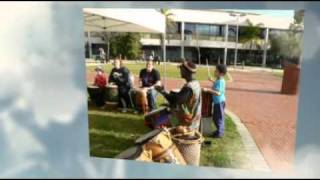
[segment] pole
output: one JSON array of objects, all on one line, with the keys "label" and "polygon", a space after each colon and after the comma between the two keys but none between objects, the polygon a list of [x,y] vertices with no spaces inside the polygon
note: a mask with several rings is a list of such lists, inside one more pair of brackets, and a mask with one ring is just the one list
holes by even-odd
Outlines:
[{"label": "pole", "polygon": [[165,37],[166,33],[164,33],[163,32],[162,37],[163,45],[162,43],[163,47],[162,46],[163,50],[163,54],[164,68],[164,85],[166,88],[166,44],[165,46],[166,42],[166,38]]},{"label": "pole", "polygon": [[265,37],[264,47],[263,60],[262,67],[265,67],[266,66],[266,62],[267,50],[268,46],[267,48],[268,44],[269,34],[269,28],[266,28],[266,32]]},{"label": "pole", "polygon": [[238,39],[239,25],[239,15],[237,15],[237,19],[236,34],[236,38],[235,49],[234,66],[235,68],[237,65],[237,54],[238,50],[237,47],[238,43]]},{"label": "pole", "polygon": [[225,28],[225,42],[224,55],[223,64],[226,65],[227,63],[227,49],[228,35],[228,31],[229,27],[227,23],[226,25]]},{"label": "pole", "polygon": [[88,31],[88,38],[89,52],[89,59],[91,59],[92,55],[92,50],[91,37],[90,31]]}]

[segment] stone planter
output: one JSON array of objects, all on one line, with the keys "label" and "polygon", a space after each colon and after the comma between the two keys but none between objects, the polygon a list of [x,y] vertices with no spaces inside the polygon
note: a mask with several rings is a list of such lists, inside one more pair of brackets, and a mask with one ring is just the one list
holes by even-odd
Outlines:
[{"label": "stone planter", "polygon": [[287,94],[294,95],[298,93],[299,84],[300,74],[300,65],[289,63],[287,63],[284,67],[284,72],[282,82],[282,86],[281,93],[283,94]]}]

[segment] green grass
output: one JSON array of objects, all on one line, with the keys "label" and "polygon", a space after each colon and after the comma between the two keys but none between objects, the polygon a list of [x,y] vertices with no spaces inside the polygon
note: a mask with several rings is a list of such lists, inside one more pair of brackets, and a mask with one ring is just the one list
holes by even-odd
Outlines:
[{"label": "green grass", "polygon": [[[150,131],[144,124],[144,119],[142,115],[137,115],[128,113],[106,112],[94,107],[89,102],[89,123],[90,145],[90,156],[113,158],[121,152],[134,145],[134,141],[140,136]],[[212,146],[202,147],[200,166],[210,166],[232,168],[245,168],[246,161],[245,150],[235,125],[229,117],[226,117],[226,131],[225,136],[221,139],[215,139],[206,137],[205,140],[212,141]],[[157,97],[161,99],[161,96]]]},{"label": "green grass", "polygon": [[283,76],[283,71],[272,71],[272,74],[277,77],[282,78]]},{"label": "green grass", "polygon": [[[180,76],[180,72],[176,65],[168,63],[166,67],[167,77],[172,78],[181,78]],[[144,68],[145,68],[145,63],[144,63],[138,62],[140,63],[127,63],[125,66],[135,75],[139,75],[140,70]],[[198,67],[198,72],[197,70],[196,78],[199,80],[208,80],[208,72],[207,67],[201,66],[203,67]],[[164,77],[164,73],[165,67],[163,64],[159,65],[155,64],[155,68],[158,69],[161,75],[161,77]],[[107,73],[109,73],[113,67],[111,64],[106,64],[108,65],[104,65],[104,68]],[[212,76],[216,67],[210,66],[209,69]],[[87,70],[89,71],[93,71],[95,67],[96,66],[87,66]],[[229,80],[229,76],[225,76],[225,80]]]}]

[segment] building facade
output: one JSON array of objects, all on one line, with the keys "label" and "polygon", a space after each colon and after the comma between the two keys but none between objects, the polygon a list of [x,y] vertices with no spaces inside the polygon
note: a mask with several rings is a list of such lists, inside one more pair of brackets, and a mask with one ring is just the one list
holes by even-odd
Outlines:
[{"label": "building facade", "polygon": [[[183,58],[192,60],[197,63],[205,64],[208,60],[208,64],[224,63],[230,65],[235,63],[240,64],[244,63],[248,65],[276,66],[282,63],[270,51],[270,38],[277,35],[287,32],[291,23],[293,23],[293,18],[279,18],[264,16],[258,14],[231,12],[233,11],[213,10],[197,10],[171,9],[170,21],[167,22],[166,45],[166,61],[178,61]],[[141,43],[144,54],[148,55],[153,53],[158,56],[162,57],[161,34],[141,33]],[[249,22],[260,28],[260,32],[259,36],[254,43],[246,42],[242,42],[241,40],[247,26],[250,26]],[[93,55],[99,47],[106,48],[105,42],[98,33],[90,32],[90,39],[92,43]],[[86,39],[88,39],[88,32],[86,32]]]}]

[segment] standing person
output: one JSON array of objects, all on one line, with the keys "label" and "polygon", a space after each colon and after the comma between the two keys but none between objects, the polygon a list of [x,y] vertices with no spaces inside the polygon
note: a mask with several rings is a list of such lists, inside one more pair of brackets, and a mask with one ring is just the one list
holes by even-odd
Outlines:
[{"label": "standing person", "polygon": [[215,80],[210,77],[209,76],[209,80],[213,82],[213,84],[212,89],[203,88],[204,92],[208,92],[213,95],[212,100],[214,105],[213,120],[215,125],[217,129],[218,130],[213,133],[213,137],[218,138],[219,138],[223,137],[224,133],[225,125],[224,120],[225,122],[225,117],[224,113],[226,97],[225,99],[225,82],[224,77],[227,72],[227,69],[225,65],[220,64],[216,66],[216,71],[215,69],[214,75],[216,79]]},{"label": "standing person", "polygon": [[119,106],[123,108],[122,110],[123,112],[127,112],[127,108],[129,107],[131,108],[132,107],[129,93],[133,86],[133,85],[130,79],[130,72],[127,68],[123,66],[123,64],[122,60],[118,59],[115,59],[114,62],[114,67],[111,71],[109,77],[109,83],[116,84],[118,87],[119,97],[120,103],[119,101]]},{"label": "standing person", "polygon": [[169,102],[171,107],[174,107],[172,111],[179,121],[179,125],[187,126],[191,129],[195,130],[199,130],[200,123],[201,117],[201,90],[200,83],[195,78],[195,76],[197,69],[196,65],[191,61],[183,61],[181,65],[179,66],[180,70],[180,74],[182,78],[186,80],[186,82],[179,92],[175,93],[169,93],[165,90],[163,86],[156,86],[156,88]]},{"label": "standing person", "polygon": [[151,53],[148,60],[151,61],[155,60],[154,59],[154,51],[151,51]]},{"label": "standing person", "polygon": [[146,68],[145,68],[140,71],[139,78],[141,83],[141,87],[146,94],[147,96],[149,108],[151,111],[156,109],[157,107],[156,99],[157,93],[156,89],[155,91],[155,86],[160,86],[161,84],[159,71],[154,68],[154,66],[153,61],[148,60],[146,63]]},{"label": "standing person", "polygon": [[105,52],[103,48],[99,48],[99,55],[101,62],[102,63],[106,63],[106,56]]},{"label": "standing person", "polygon": [[98,66],[95,68],[96,74],[94,78],[94,82],[93,85],[99,87],[98,93],[97,97],[93,99],[94,103],[98,106],[103,106],[104,104],[104,89],[107,83],[106,76],[104,72],[102,67],[100,66]]}]

